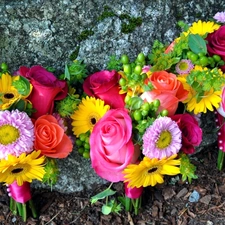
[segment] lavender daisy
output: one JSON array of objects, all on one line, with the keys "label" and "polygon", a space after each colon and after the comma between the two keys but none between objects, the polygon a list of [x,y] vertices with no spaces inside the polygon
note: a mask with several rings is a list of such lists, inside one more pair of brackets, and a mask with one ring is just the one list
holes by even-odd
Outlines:
[{"label": "lavender daisy", "polygon": [[180,149],[182,145],[181,146],[182,135],[177,123],[170,118],[168,117],[161,117],[156,119],[152,125],[148,128],[147,129],[143,136],[143,154],[148,157],[151,158],[156,158],[161,159],[165,157],[169,157],[179,152]]},{"label": "lavender daisy", "polygon": [[28,115],[24,112],[20,112],[19,110],[15,110],[11,111],[11,112],[7,110],[3,111],[0,111],[0,159],[6,158],[8,154],[15,155],[13,156],[18,156],[23,153],[29,153],[33,150],[34,132],[34,127],[32,122]]},{"label": "lavender daisy", "polygon": [[225,23],[225,12],[217,12],[213,18],[218,22]]},{"label": "lavender daisy", "polygon": [[175,68],[177,73],[180,74],[188,74],[194,67],[194,66],[191,61],[192,60],[183,59],[178,63],[177,63]]}]

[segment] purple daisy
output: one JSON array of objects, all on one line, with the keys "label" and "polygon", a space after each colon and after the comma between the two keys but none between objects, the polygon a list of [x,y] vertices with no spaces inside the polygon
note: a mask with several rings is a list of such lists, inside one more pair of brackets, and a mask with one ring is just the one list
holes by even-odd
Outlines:
[{"label": "purple daisy", "polygon": [[161,159],[165,157],[169,157],[177,153],[178,153],[181,148],[182,135],[177,123],[170,118],[168,117],[158,117],[154,122],[146,131],[143,136],[143,154],[148,157],[151,158],[156,158]]},{"label": "purple daisy", "polygon": [[11,112],[7,110],[3,111],[0,111],[0,159],[7,158],[7,155],[10,154],[16,156],[18,156],[23,153],[29,153],[33,150],[34,132],[34,126],[31,120],[28,115],[24,112],[20,112],[19,110],[15,110],[11,111]]},{"label": "purple daisy", "polygon": [[225,12],[217,12],[213,18],[218,22],[225,23]]},{"label": "purple daisy", "polygon": [[177,73],[180,74],[186,74],[190,73],[190,72],[194,67],[194,66],[191,61],[191,60],[186,59],[182,59],[179,63],[177,63],[175,68]]}]

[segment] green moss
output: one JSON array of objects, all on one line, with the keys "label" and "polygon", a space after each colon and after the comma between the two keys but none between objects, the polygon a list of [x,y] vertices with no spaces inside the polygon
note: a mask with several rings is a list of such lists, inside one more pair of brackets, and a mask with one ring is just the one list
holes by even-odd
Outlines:
[{"label": "green moss", "polygon": [[106,4],[106,6],[104,6],[104,10],[103,13],[99,16],[97,20],[100,21],[104,20],[106,18],[113,17],[117,15],[110,9],[110,6],[109,8]]},{"label": "green moss", "polygon": [[81,46],[77,46],[75,50],[71,53],[69,57],[71,61],[75,60],[77,57],[79,53],[80,47]]},{"label": "green moss", "polygon": [[129,33],[133,32],[136,28],[137,27],[141,25],[142,23],[142,18],[140,17],[134,18],[136,17],[132,17],[128,16],[130,17],[126,17],[126,21],[122,23],[122,26],[121,31],[124,33]]},{"label": "green moss", "polygon": [[[132,17],[128,14],[124,14],[118,15],[112,11],[110,7],[106,5],[104,6],[104,10],[102,13],[97,19],[98,21],[102,21],[106,18],[113,17],[118,17],[121,21],[122,23],[121,28],[121,32],[126,34],[129,33],[133,32],[136,28],[142,24],[142,18],[140,17]],[[87,30],[82,31],[78,37],[78,41],[82,41],[87,39],[88,37],[93,35],[94,33],[95,32],[91,29],[87,29]],[[75,58],[74,56],[71,58]],[[76,54],[75,55],[76,57]]]},{"label": "green moss", "polygon": [[79,41],[86,40],[88,37],[93,35],[94,33],[92,29],[87,30],[89,29],[82,31],[78,37],[78,39]]}]

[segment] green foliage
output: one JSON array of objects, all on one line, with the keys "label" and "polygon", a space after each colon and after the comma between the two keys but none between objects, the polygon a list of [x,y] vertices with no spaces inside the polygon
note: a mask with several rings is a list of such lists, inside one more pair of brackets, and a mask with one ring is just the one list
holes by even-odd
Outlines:
[{"label": "green foliage", "polygon": [[112,55],[112,57],[111,55],[107,64],[107,70],[114,70],[118,71],[122,70],[122,64],[120,60],[116,55]]},{"label": "green foliage", "polygon": [[14,81],[13,81],[12,85],[17,89],[18,93],[24,96],[28,95],[29,94],[31,90],[30,89],[30,82],[24,77],[23,76],[19,76],[19,79]]},{"label": "green foliage", "polygon": [[46,158],[45,171],[46,172],[43,178],[43,183],[47,183],[51,188],[52,190],[52,185],[56,184],[56,183],[58,179],[59,172],[57,163],[55,159],[51,158]]},{"label": "green foliage", "polygon": [[109,188],[108,188],[103,191],[92,197],[91,198],[91,204],[93,204],[100,200],[105,199],[105,198],[115,194],[116,192]]},{"label": "green foliage", "polygon": [[103,205],[102,208],[102,213],[105,215],[109,215],[111,213],[116,212],[114,213],[119,213],[121,210],[121,205],[120,203],[119,205],[115,199],[111,199],[108,203]]},{"label": "green foliage", "polygon": [[182,153],[181,155],[180,153],[181,163],[180,168],[180,172],[182,175],[182,181],[184,181],[188,180],[189,183],[193,182],[192,181],[192,179],[197,179],[198,177],[199,176],[195,175],[196,168],[190,161],[189,157],[187,155]]},{"label": "green foliage", "polygon": [[78,83],[83,83],[85,78],[88,76],[87,73],[86,65],[81,61],[77,60],[75,60],[65,65],[65,69],[64,74],[61,75],[62,78],[68,80],[69,84],[72,85],[76,85]]},{"label": "green foliage", "polygon": [[100,200],[106,199],[106,203],[102,205],[102,212],[104,215],[108,215],[113,212],[118,213],[121,211],[121,204],[118,204],[116,200],[114,199],[110,199],[112,200],[108,201],[108,198],[116,193],[116,191],[114,191],[110,188],[113,183],[111,183],[111,184],[108,188],[103,191],[92,197],[91,198],[91,204],[93,204]]},{"label": "green foliage", "polygon": [[207,52],[206,42],[200,35],[196,34],[189,34],[188,37],[188,44],[192,52],[197,53],[195,54],[202,53],[206,54]]},{"label": "green foliage", "polygon": [[66,117],[72,115],[76,109],[77,109],[80,102],[81,102],[81,98],[80,100],[79,95],[76,94],[70,95],[71,94],[67,95],[67,97],[60,101],[56,102],[56,110],[60,115],[62,117]]},{"label": "green foliage", "polygon": [[225,84],[225,79],[223,75],[222,77],[220,70],[217,68],[215,68],[211,70],[210,69],[206,69],[201,71],[195,70],[191,71],[188,77],[187,78],[187,82],[196,92],[197,101],[200,101],[204,96],[204,92],[209,91],[212,89],[215,91],[219,91],[222,89],[224,82]]},{"label": "green foliage", "polygon": [[150,65],[154,65],[151,67],[151,71],[157,71],[166,70],[170,68],[172,68],[170,67],[178,62],[179,62],[180,58],[173,55],[177,55],[173,52],[165,53],[166,48],[162,43],[157,40],[155,40],[153,44],[152,50],[150,54],[148,55],[149,63]]}]

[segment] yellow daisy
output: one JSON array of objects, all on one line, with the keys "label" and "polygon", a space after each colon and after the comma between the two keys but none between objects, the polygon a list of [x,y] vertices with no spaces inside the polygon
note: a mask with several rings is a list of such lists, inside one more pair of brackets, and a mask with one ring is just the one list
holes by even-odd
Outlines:
[{"label": "yellow daisy", "polygon": [[27,155],[23,153],[18,157],[12,155],[8,155],[8,157],[9,158],[0,160],[0,182],[4,182],[7,184],[12,184],[15,180],[20,187],[24,182],[32,182],[33,179],[37,179],[41,181],[45,173],[44,167],[43,164],[45,160],[45,156],[43,156],[39,157],[41,152],[42,151],[33,151],[33,152]]},{"label": "yellow daisy", "polygon": [[21,97],[21,96],[18,92],[16,88],[12,86],[12,84],[13,80],[17,77],[13,77],[7,73],[3,74],[2,75],[0,81],[0,110],[4,110],[7,109],[13,104],[18,101]]},{"label": "yellow daisy", "polygon": [[183,101],[181,102],[185,103],[189,102],[193,97],[194,95],[195,97],[196,93],[192,87],[187,83],[187,78],[188,74],[184,74],[182,75],[178,75],[177,78],[183,85],[184,89],[188,91],[188,97]]},{"label": "yellow daisy", "polygon": [[216,30],[219,29],[220,25],[217,24],[213,22],[209,21],[207,22],[199,20],[199,21],[193,23],[191,27],[189,28],[189,32],[193,34],[200,34],[198,35],[203,36],[208,33],[212,33]]},{"label": "yellow daisy", "polygon": [[80,134],[85,133],[89,131],[92,132],[94,125],[98,122],[101,117],[103,117],[106,112],[110,109],[110,105],[104,105],[104,101],[97,99],[93,97],[90,97],[86,96],[88,97],[82,99],[82,101],[79,105],[77,110],[71,116],[72,120],[73,120],[72,124],[73,128],[73,133],[78,137]]},{"label": "yellow daisy", "polygon": [[[202,94],[198,96],[198,91],[193,88],[187,83],[187,79],[188,75],[186,74],[178,76],[178,80],[182,82],[184,89],[188,90],[188,95],[187,99],[184,100],[183,103],[186,103],[187,109],[187,111],[192,112],[195,114],[203,113],[207,113],[207,109],[213,112],[214,108],[212,107],[219,108],[220,102],[221,102],[221,98],[222,90],[215,90],[212,88],[208,91],[202,92]],[[202,71],[204,76],[204,73],[209,73],[213,74],[214,73],[207,68],[208,67],[203,67],[196,65],[193,70],[194,71]],[[217,76],[224,76],[223,72],[219,69],[218,72]],[[199,82],[199,87],[203,87],[201,85]],[[201,81],[204,82],[204,80]]]},{"label": "yellow daisy", "polygon": [[[8,109],[15,103],[21,99],[25,100],[30,94],[32,90],[32,85],[30,84],[28,85],[29,87],[27,94],[21,95],[18,91],[13,85],[13,82],[18,81],[20,80],[20,76],[11,76],[11,75],[7,73],[3,73],[0,79],[0,110],[4,110]],[[24,87],[21,86],[22,89],[25,90]],[[24,77],[23,79],[25,79]]]},{"label": "yellow daisy", "polygon": [[124,182],[128,182],[128,187],[134,188],[135,187],[139,188],[140,187],[154,186],[158,183],[160,184],[164,182],[163,175],[176,175],[180,173],[180,167],[176,167],[180,165],[180,159],[174,159],[177,157],[177,153],[168,158],[164,158],[160,160],[156,158],[151,159],[147,157],[143,157],[145,158],[137,165],[135,164],[131,164],[126,167],[123,172],[126,175],[124,176],[125,180]]},{"label": "yellow daisy", "polygon": [[204,92],[204,96],[201,96],[201,100],[198,102],[197,103],[197,99],[193,94],[193,96],[189,102],[187,102],[187,110],[190,112],[194,111],[194,114],[198,114],[202,112],[205,113],[207,112],[207,109],[211,111],[212,111],[215,109],[212,107],[219,108],[221,100],[221,97],[222,91],[214,91],[212,88],[210,91],[206,92]]}]

